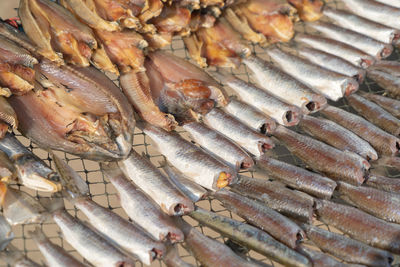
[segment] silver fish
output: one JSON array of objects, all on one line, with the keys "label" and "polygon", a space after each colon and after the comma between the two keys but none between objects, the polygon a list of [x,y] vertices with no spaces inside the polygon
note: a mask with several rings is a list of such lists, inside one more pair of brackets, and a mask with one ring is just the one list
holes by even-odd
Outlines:
[{"label": "silver fish", "polygon": [[373,80],[381,87],[387,92],[391,95],[399,99],[400,95],[400,81],[399,77],[395,76],[383,71],[372,69],[367,71],[367,77]]},{"label": "silver fish", "polygon": [[341,150],[345,150],[354,152],[365,158],[369,160],[374,160],[378,159],[377,153],[368,142],[363,139],[359,137],[354,133],[347,129],[332,121],[325,119],[317,117],[308,116],[304,116],[304,117],[300,124],[301,129],[313,137],[328,144]]},{"label": "silver fish", "polygon": [[102,163],[101,167],[105,175],[117,190],[119,199],[121,206],[135,224],[139,225],[143,229],[152,237],[156,240],[161,241],[168,239],[172,242],[183,241],[183,233],[177,227],[170,217],[163,213],[159,207],[143,193],[138,189],[129,181],[125,178],[123,173],[116,163],[111,163],[107,165]]},{"label": "silver fish", "polygon": [[375,59],[371,56],[362,51],[351,46],[331,39],[320,36],[297,33],[294,39],[297,43],[300,43],[322,51],[336,56],[348,61],[354,65],[365,69],[374,64]]},{"label": "silver fish", "polygon": [[383,43],[366,36],[350,30],[342,28],[333,24],[317,21],[319,22],[307,23],[307,27],[309,27],[319,32],[324,36],[332,39],[349,45],[361,50],[377,59],[385,58],[389,56],[393,51],[393,45]]},{"label": "silver fish", "polygon": [[297,48],[298,54],[313,63],[329,70],[334,71],[346,76],[353,77],[357,82],[361,84],[363,82],[367,72],[363,69],[355,66],[349,62],[341,58],[336,56],[316,49],[303,46]]},{"label": "silver fish", "polygon": [[400,38],[400,31],[383,25],[364,18],[356,15],[347,11],[325,7],[322,13],[336,24],[342,27],[359,33],[369,37],[387,44],[390,44],[396,41]]},{"label": "silver fish", "polygon": [[5,217],[1,214],[0,215],[0,251],[4,250],[7,246],[14,238],[14,234],[9,223],[7,221]]},{"label": "silver fish", "polygon": [[118,164],[125,175],[127,177],[134,182],[136,186],[137,186],[157,203],[165,213],[171,216],[183,215],[193,210],[194,208],[192,201],[185,196],[168,181],[167,177],[161,173],[159,169],[154,166],[149,160],[139,155],[136,151],[132,150],[128,158],[118,162]]},{"label": "silver fish", "polygon": [[48,266],[57,267],[83,267],[88,265],[81,263],[61,247],[51,242],[45,235],[38,226],[34,231],[30,231],[29,233],[31,237],[38,247],[40,251],[44,257],[46,262]]},{"label": "silver fish", "polygon": [[36,264],[38,263],[32,261],[28,258],[21,252],[11,245],[8,246],[8,251],[6,251],[0,252],[0,262],[2,262],[14,267],[42,267],[42,265]]},{"label": "silver fish", "polygon": [[169,162],[187,177],[202,186],[210,190],[217,190],[226,186],[233,182],[236,178],[236,173],[232,168],[206,153],[206,152],[188,141],[182,138],[176,133],[172,132],[168,132],[160,128],[147,124],[143,128],[144,133],[152,139],[161,153],[166,157]]},{"label": "silver fish", "polygon": [[262,155],[267,149],[272,149],[274,145],[273,141],[269,138],[255,131],[239,121],[230,115],[217,108],[215,108],[206,114],[203,118],[204,123],[211,128],[223,134],[227,137],[231,139],[252,154],[258,156]]},{"label": "silver fish", "polygon": [[386,5],[389,5],[395,7],[400,8],[400,2],[389,0],[374,0],[377,1]]},{"label": "silver fish", "polygon": [[387,177],[379,175],[374,174],[370,174],[365,184],[368,186],[376,188],[385,191],[389,192],[396,193],[400,192],[400,179]]},{"label": "silver fish", "polygon": [[252,158],[240,147],[220,133],[209,128],[202,123],[194,122],[190,122],[183,125],[183,128],[190,134],[194,141],[206,150],[211,152],[217,157],[222,160],[228,163],[232,166],[237,170],[242,169],[240,168],[246,169],[251,168],[254,164]]},{"label": "silver fish", "polygon": [[359,93],[365,98],[369,100],[374,102],[397,118],[400,119],[400,101],[391,98],[376,94],[361,92]]},{"label": "silver fish", "polygon": [[389,74],[393,76],[400,77],[400,62],[395,61],[383,60],[379,60],[381,61],[377,61],[374,65],[370,67],[370,70],[378,70]]},{"label": "silver fish", "polygon": [[271,58],[280,68],[290,75],[309,86],[314,90],[335,102],[345,95],[349,95],[358,90],[358,84],[355,79],[322,68],[306,60],[277,48],[267,49],[267,53]]},{"label": "silver fish", "polygon": [[264,113],[252,106],[243,102],[232,97],[227,105],[222,109],[226,112],[233,116],[251,128],[263,134],[272,134],[276,127],[276,122],[270,117]]}]

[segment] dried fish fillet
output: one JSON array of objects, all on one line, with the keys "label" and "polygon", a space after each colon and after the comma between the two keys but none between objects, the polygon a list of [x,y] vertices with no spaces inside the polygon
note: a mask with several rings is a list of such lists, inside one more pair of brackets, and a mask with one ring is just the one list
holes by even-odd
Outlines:
[{"label": "dried fish fillet", "polygon": [[399,78],[383,71],[371,69],[367,71],[367,77],[373,80],[381,87],[391,95],[399,99],[400,95],[400,83]]},{"label": "dried fish fillet", "polygon": [[319,20],[322,16],[322,9],[324,4],[323,1],[319,0],[288,0],[288,2],[294,6],[299,14],[300,19],[304,21],[314,21]]}]

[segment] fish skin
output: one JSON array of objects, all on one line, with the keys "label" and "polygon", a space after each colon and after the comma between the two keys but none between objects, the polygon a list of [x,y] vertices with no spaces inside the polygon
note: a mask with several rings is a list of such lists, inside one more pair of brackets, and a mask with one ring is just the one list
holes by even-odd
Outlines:
[{"label": "fish skin", "polygon": [[[9,128],[11,127],[14,131],[15,130],[18,128],[18,119],[16,114],[14,110],[8,102],[5,97],[0,96],[0,120],[8,124]],[[5,134],[4,135],[0,137],[3,138],[4,138]]]},{"label": "fish skin", "polygon": [[276,127],[276,122],[270,117],[259,110],[250,105],[243,102],[232,97],[228,105],[223,108],[223,110],[236,118],[251,128],[263,134],[269,135],[273,133]]},{"label": "fish skin", "polygon": [[141,191],[125,178],[123,173],[119,168],[116,163],[111,163],[107,165],[102,162],[101,167],[105,175],[117,190],[119,199],[121,206],[131,219],[136,224],[146,231],[154,240],[160,241],[164,241],[167,239],[174,243],[183,240],[183,233],[177,227],[170,217],[163,213],[159,207]]},{"label": "fish skin", "polygon": [[223,134],[227,137],[231,139],[246,150],[256,156],[263,155],[265,150],[274,148],[274,142],[269,138],[255,131],[239,121],[239,120],[217,108],[215,108],[206,114],[203,118],[204,123],[211,128]]},{"label": "fish skin", "polygon": [[353,152],[359,155],[368,160],[377,160],[378,158],[377,153],[368,142],[357,136],[356,134],[332,121],[318,117],[304,116],[300,124],[301,129],[311,136],[332,146],[340,150],[345,150]]},{"label": "fish skin", "polygon": [[360,95],[367,99],[374,102],[397,118],[400,119],[400,101],[387,97],[381,95],[363,92]]},{"label": "fish skin", "polygon": [[395,136],[399,137],[400,133],[400,120],[395,117],[391,114],[375,103],[368,100],[359,95],[353,95],[348,97],[347,98],[348,102],[352,108],[354,108],[359,114],[372,123],[376,125],[380,128],[390,133]]},{"label": "fish skin", "polygon": [[0,251],[4,250],[8,245],[14,238],[14,234],[12,230],[10,225],[6,219],[1,213],[0,215]]},{"label": "fish skin", "polygon": [[297,248],[298,252],[304,255],[308,258],[309,258],[313,266],[326,267],[349,267],[347,264],[340,262],[332,257],[319,251],[313,250],[302,245]]},{"label": "fish skin", "polygon": [[373,267],[381,267],[385,266],[388,267],[393,261],[393,256],[390,252],[372,247],[366,244],[337,233],[332,232],[310,225],[302,224],[301,226],[306,233],[308,238],[319,248],[323,251],[346,261],[346,262],[364,264]]},{"label": "fish skin", "polygon": [[259,202],[250,199],[233,192],[224,189],[214,193],[213,195],[217,200],[221,201],[224,207],[238,215],[253,225],[268,233],[279,241],[291,248],[296,248],[297,244],[305,237],[303,230],[297,225],[286,217],[280,214],[276,211],[265,206]]},{"label": "fish skin", "polygon": [[382,130],[366,120],[361,117],[354,114],[346,111],[342,109],[331,106],[329,106],[320,112],[329,119],[346,128],[354,133],[371,144],[372,147],[381,155],[394,155],[398,153],[400,148],[400,139]]},{"label": "fish skin", "polygon": [[359,33],[379,41],[387,44],[391,44],[396,41],[400,38],[400,31],[383,25],[364,18],[356,15],[345,10],[334,9],[326,7],[323,11],[323,14],[336,24],[343,28],[345,28]]},{"label": "fish skin", "polygon": [[281,243],[277,241],[267,233],[255,227],[242,222],[237,221],[210,211],[199,208],[195,208],[197,209],[188,215],[202,224],[241,244],[266,256],[271,259],[287,266],[310,266],[308,259]]},{"label": "fish skin", "polygon": [[163,154],[170,163],[188,178],[200,185],[210,190],[214,191],[226,186],[236,180],[236,172],[232,168],[211,156],[195,145],[179,136],[179,134],[172,132],[168,132],[160,128],[147,124],[143,128],[144,133],[153,140],[161,154]]},{"label": "fish skin", "polygon": [[276,181],[271,181],[264,179],[249,178],[245,176],[241,176],[237,183],[231,186],[231,191],[249,198],[260,201],[268,207],[288,217],[296,219],[305,222],[311,222],[312,218],[312,207],[315,202],[296,193],[293,190],[286,188],[284,184]]},{"label": "fish skin", "polygon": [[329,70],[337,72],[343,75],[348,76],[353,78],[360,84],[362,84],[366,75],[366,71],[363,69],[355,66],[349,62],[341,58],[322,51],[304,46],[299,46],[301,47],[297,47],[297,53],[301,56],[313,63]]},{"label": "fish skin", "polygon": [[319,220],[338,229],[344,233],[349,235],[350,237],[372,246],[398,254],[400,250],[400,243],[398,238],[400,231],[400,226],[377,218],[356,208],[324,200],[316,200],[317,204],[315,210],[316,215]]},{"label": "fish skin", "polygon": [[346,151],[341,151],[335,148],[310,137],[299,134],[283,127],[278,127],[274,135],[295,155],[301,159],[312,169],[325,174],[330,178],[337,180],[348,182],[352,184],[359,185],[365,181],[370,164],[362,157],[352,152]]},{"label": "fish skin", "polygon": [[376,70],[380,71],[385,72],[393,76],[399,77],[400,75],[400,63],[396,61],[382,60],[378,61],[374,64],[374,65],[370,67],[370,70]]},{"label": "fish skin", "polygon": [[321,36],[297,33],[294,39],[297,43],[300,43],[322,51],[336,56],[348,61],[354,65],[361,68],[365,69],[374,64],[375,60],[373,57],[358,49],[346,44],[327,38]]},{"label": "fish skin", "polygon": [[243,149],[227,138],[220,133],[209,128],[202,123],[194,122],[190,122],[183,125],[183,128],[190,134],[194,141],[207,151],[209,151],[218,158],[228,163],[232,166],[237,170],[242,169],[246,169],[251,168],[254,164],[254,162],[250,155],[246,153]]},{"label": "fish skin", "polygon": [[178,251],[177,246],[170,246],[167,248],[167,252],[163,257],[163,261],[166,265],[168,267],[194,267],[194,265],[188,263],[182,260],[182,259],[179,255]]},{"label": "fish skin", "polygon": [[393,168],[396,170],[400,170],[400,158],[392,156],[393,157],[382,157],[380,158],[376,161],[372,163],[374,167],[375,166],[383,166]]},{"label": "fish skin", "polygon": [[320,21],[312,23],[305,24],[312,29],[318,31],[324,36],[332,39],[352,46],[372,56],[378,60],[390,56],[393,51],[393,46],[390,44],[386,44],[351,30],[345,29],[333,24],[328,23]]},{"label": "fish skin", "polygon": [[271,57],[272,61],[284,71],[295,78],[309,86],[315,91],[334,101],[336,101],[345,95],[348,95],[358,90],[358,84],[355,79],[322,68],[304,59],[284,51],[277,48],[267,49],[267,54]]},{"label": "fish skin", "polygon": [[381,87],[391,95],[395,97],[395,98],[399,98],[400,96],[400,83],[399,78],[388,73],[378,70],[377,70],[372,69],[367,71],[367,77],[373,80],[374,81]]},{"label": "fish skin", "polygon": [[312,195],[316,197],[326,199],[330,199],[336,187],[336,182],[328,178],[321,175],[282,161],[267,157],[258,157],[256,161],[257,166],[270,177],[277,179],[293,188],[300,190],[304,192]]},{"label": "fish skin", "polygon": [[324,4],[324,2],[320,0],[288,0],[288,2],[294,6],[299,14],[300,19],[304,21],[314,21],[320,19],[323,15],[322,11]]},{"label": "fish skin", "polygon": [[395,7],[400,8],[400,4],[399,2],[395,2],[390,0],[374,0],[377,1],[386,5],[389,5]]},{"label": "fish skin", "polygon": [[30,231],[29,233],[34,242],[35,242],[41,253],[43,255],[48,266],[61,267],[69,266],[72,267],[81,267],[88,266],[78,261],[78,260],[73,257],[66,251],[61,247],[51,242],[45,235],[40,228],[37,227],[34,231]]},{"label": "fish skin", "polygon": [[106,239],[95,232],[65,211],[61,210],[53,212],[52,216],[54,221],[59,227],[61,229],[64,239],[73,247],[77,250],[77,252],[92,264],[96,266],[124,266],[128,267],[135,266],[134,260],[128,257],[117,248],[106,240]]},{"label": "fish skin", "polygon": [[34,57],[25,49],[17,45],[17,44],[3,36],[0,36],[0,49],[1,53],[0,57],[0,61],[7,63],[25,65],[23,66],[31,67],[32,69],[33,65],[38,64],[38,60]]},{"label": "fish skin", "polygon": [[365,184],[368,186],[378,189],[388,192],[394,193],[398,193],[400,190],[400,179],[387,177],[379,175],[374,174],[370,174]]},{"label": "fish skin", "polygon": [[142,157],[134,150],[132,150],[128,158],[117,163],[125,175],[125,176],[134,182],[136,186],[140,188],[143,192],[153,199],[161,208],[165,213],[171,216],[176,216],[185,214],[193,210],[194,208],[192,201],[181,193],[180,191],[169,182],[167,177],[161,173],[159,169],[154,166],[149,160]]}]

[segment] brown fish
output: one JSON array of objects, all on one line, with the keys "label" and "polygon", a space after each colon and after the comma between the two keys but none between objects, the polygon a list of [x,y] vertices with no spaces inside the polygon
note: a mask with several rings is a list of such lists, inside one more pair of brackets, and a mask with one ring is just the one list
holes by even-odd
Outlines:
[{"label": "brown fish", "polygon": [[400,75],[400,63],[396,61],[383,60],[379,60],[381,61],[378,61],[372,66],[371,67],[372,70],[377,70],[385,72],[393,76],[399,77]]},{"label": "brown fish", "polygon": [[348,267],[348,265],[339,261],[332,257],[319,251],[314,250],[307,247],[303,245],[300,245],[297,249],[298,252],[304,255],[308,258],[309,258],[313,265],[313,266],[324,267]]},{"label": "brown fish", "polygon": [[400,179],[387,177],[375,174],[370,174],[365,184],[368,186],[376,188],[385,191],[389,192],[396,193],[400,192]]},{"label": "brown fish", "polygon": [[381,87],[391,95],[399,99],[400,95],[400,82],[399,78],[388,73],[383,71],[371,69],[367,71],[367,77],[368,77],[374,81]]},{"label": "brown fish", "polygon": [[378,161],[373,162],[373,166],[383,166],[393,168],[396,170],[400,170],[400,157],[383,157],[377,160]]},{"label": "brown fish", "polygon": [[369,100],[374,102],[397,118],[400,119],[400,101],[391,98],[376,94],[361,92],[360,91],[360,95]]}]

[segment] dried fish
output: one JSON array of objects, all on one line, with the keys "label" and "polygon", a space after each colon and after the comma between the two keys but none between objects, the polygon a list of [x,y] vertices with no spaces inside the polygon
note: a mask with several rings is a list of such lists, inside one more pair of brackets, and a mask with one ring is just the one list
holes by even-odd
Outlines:
[{"label": "dried fish", "polygon": [[124,177],[124,175],[116,163],[110,163],[107,165],[102,163],[101,167],[105,175],[117,190],[119,199],[121,206],[135,224],[139,225],[143,229],[152,237],[156,240],[161,241],[168,239],[172,242],[183,241],[183,233],[179,230],[170,217],[163,213],[159,207],[154,203],[142,192]]},{"label": "dried fish", "polygon": [[373,162],[373,165],[376,166],[382,166],[389,167],[393,168],[397,170],[400,170],[400,158],[392,156],[393,157],[388,156],[390,157],[382,157],[377,160],[378,161]]},{"label": "dried fish", "polygon": [[298,242],[302,241],[305,235],[299,226],[284,216],[260,203],[230,191],[224,189],[214,193],[213,196],[220,201],[221,201],[224,207],[237,214],[244,219],[262,230],[268,233],[279,241],[291,248],[295,248]]},{"label": "dried fish", "polygon": [[312,169],[323,173],[336,180],[345,181],[352,184],[358,185],[362,184],[367,177],[367,173],[370,166],[367,160],[352,152],[346,151],[341,151],[335,148],[325,144],[310,137],[299,134],[283,127],[278,127],[274,135],[295,155],[304,161]]},{"label": "dried fish", "polygon": [[167,253],[163,256],[163,260],[167,267],[194,267],[194,265],[188,263],[182,260],[179,256],[178,250],[176,246],[169,246],[167,249]]},{"label": "dried fish", "polygon": [[392,95],[397,98],[399,98],[400,96],[400,83],[399,78],[388,73],[378,70],[377,70],[372,69],[367,71],[367,77],[373,80],[381,87],[391,95]]},{"label": "dried fish", "polygon": [[301,129],[313,137],[330,145],[340,150],[345,150],[353,152],[358,154],[368,160],[377,160],[378,158],[377,152],[373,149],[369,143],[363,139],[359,137],[354,133],[332,121],[325,119],[316,117],[308,116],[304,116],[300,124]]},{"label": "dried fish", "polygon": [[310,266],[308,259],[277,241],[268,234],[255,227],[209,211],[199,208],[198,208],[189,215],[194,219],[198,221],[202,224],[243,245],[250,249],[254,250],[286,266]]},{"label": "dried fish", "polygon": [[360,95],[369,100],[374,102],[397,118],[400,119],[400,101],[391,98],[376,94],[361,92]]},{"label": "dried fish", "polygon": [[355,79],[319,67],[306,60],[279,49],[276,48],[266,50],[268,54],[271,58],[283,71],[309,86],[319,93],[332,100],[336,101],[345,95],[349,95],[358,90],[358,84]]},{"label": "dried fish", "polygon": [[0,151],[0,181],[7,182],[8,182],[16,177],[15,168],[13,164],[6,154],[4,152]]},{"label": "dried fish", "polygon": [[370,174],[365,184],[368,186],[372,187],[389,192],[394,193],[398,193],[400,189],[400,179],[387,177],[379,175],[374,174]]},{"label": "dried fish", "polygon": [[223,161],[226,162],[232,166],[237,170],[242,169],[247,169],[252,167],[254,163],[250,155],[248,154],[240,147],[220,133],[209,128],[202,123],[194,122],[183,124],[183,128],[189,133],[196,143]]},{"label": "dried fish", "polygon": [[37,59],[31,55],[29,51],[21,47],[16,43],[12,41],[4,36],[0,36],[0,50],[1,52],[0,57],[0,61],[3,63],[8,63],[21,65],[32,68],[34,65],[38,63]]},{"label": "dried fish", "polygon": [[8,245],[14,238],[14,234],[12,230],[10,225],[6,219],[1,213],[0,215],[0,251],[4,250]]},{"label": "dried fish", "polygon": [[159,150],[166,158],[169,162],[187,177],[198,184],[210,190],[217,190],[226,186],[235,181],[236,177],[236,173],[232,168],[209,155],[198,147],[186,140],[180,137],[177,133],[169,132],[148,124],[143,127],[143,132],[154,141]]},{"label": "dried fish", "polygon": [[386,5],[389,5],[395,7],[400,8],[400,3],[391,1],[392,0],[375,0],[382,3]]},{"label": "dried fish", "polygon": [[353,132],[371,144],[371,145],[379,154],[386,155],[393,155],[397,154],[400,148],[400,139],[394,136],[387,133],[369,122],[361,117],[346,111],[342,109],[331,106],[328,107],[320,112],[329,119],[344,127]]},{"label": "dried fish", "polygon": [[390,266],[394,259],[392,254],[386,251],[369,246],[363,243],[340,234],[332,232],[310,225],[303,224],[302,227],[305,231],[309,239],[319,248],[323,251],[346,261],[346,262],[363,264],[376,267],[386,266]]},{"label": "dried fish", "polygon": [[32,261],[24,255],[14,247],[10,245],[8,247],[8,251],[6,251],[0,252],[0,260],[5,263],[11,265],[9,266],[22,267],[42,267],[42,265],[36,264],[38,263]]},{"label": "dried fish", "polygon": [[336,186],[336,182],[328,178],[288,163],[264,156],[256,159],[257,166],[267,173],[268,176],[279,180],[293,188],[295,188],[304,192],[315,196],[319,198],[330,199]]},{"label": "dried fish", "polygon": [[300,19],[304,21],[314,21],[320,19],[322,16],[322,9],[324,4],[323,1],[319,0],[288,0],[288,2],[294,6],[297,10],[299,14]]},{"label": "dried fish", "polygon": [[302,254],[309,258],[312,263],[313,266],[326,267],[348,267],[348,265],[344,263],[340,262],[332,257],[319,251],[313,250],[302,245],[298,247],[297,251]]},{"label": "dried fish", "polygon": [[400,75],[400,63],[396,61],[382,60],[378,61],[369,69],[374,70],[378,70],[389,74],[393,76],[399,77]]},{"label": "dried fish", "polygon": [[327,38],[315,35],[312,35],[297,33],[294,39],[297,43],[300,43],[322,51],[336,56],[348,61],[354,65],[365,69],[374,64],[375,60],[373,57],[358,49],[340,42]]}]

